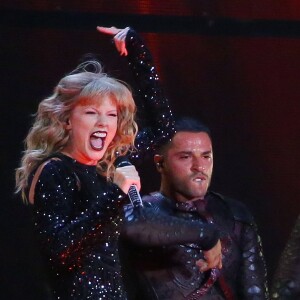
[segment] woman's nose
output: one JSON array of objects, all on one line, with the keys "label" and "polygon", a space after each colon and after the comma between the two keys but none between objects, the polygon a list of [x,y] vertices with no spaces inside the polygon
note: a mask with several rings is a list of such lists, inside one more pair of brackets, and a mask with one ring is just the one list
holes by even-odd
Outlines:
[{"label": "woman's nose", "polygon": [[107,118],[105,116],[101,115],[99,115],[97,119],[97,126],[106,126],[107,124]]}]

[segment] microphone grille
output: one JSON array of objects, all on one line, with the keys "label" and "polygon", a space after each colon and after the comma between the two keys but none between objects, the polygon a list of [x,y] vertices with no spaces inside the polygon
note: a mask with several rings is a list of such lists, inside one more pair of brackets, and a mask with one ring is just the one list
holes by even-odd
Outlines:
[{"label": "microphone grille", "polygon": [[132,165],[128,159],[128,157],[126,156],[118,156],[115,161],[114,164],[116,168],[127,166],[128,166]]}]

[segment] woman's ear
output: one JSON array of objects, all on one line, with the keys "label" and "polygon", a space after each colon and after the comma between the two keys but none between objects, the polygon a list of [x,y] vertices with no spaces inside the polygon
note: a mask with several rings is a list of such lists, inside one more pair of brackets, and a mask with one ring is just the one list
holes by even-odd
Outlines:
[{"label": "woman's ear", "polygon": [[70,130],[72,128],[71,123],[69,119],[67,119],[65,123],[65,129]]}]

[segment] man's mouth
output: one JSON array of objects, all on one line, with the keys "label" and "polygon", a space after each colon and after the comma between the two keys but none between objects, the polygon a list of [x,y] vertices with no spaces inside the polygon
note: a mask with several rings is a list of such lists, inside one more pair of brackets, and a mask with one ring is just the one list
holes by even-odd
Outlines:
[{"label": "man's mouth", "polygon": [[105,143],[106,135],[107,137],[107,132],[99,131],[92,133],[90,137],[90,144],[93,149],[98,151],[103,149]]},{"label": "man's mouth", "polygon": [[202,182],[206,180],[207,178],[207,176],[203,174],[204,175],[199,175],[194,177],[193,180],[193,181],[198,182]]},{"label": "man's mouth", "polygon": [[201,182],[206,179],[199,178],[195,178],[194,181],[197,182]]}]

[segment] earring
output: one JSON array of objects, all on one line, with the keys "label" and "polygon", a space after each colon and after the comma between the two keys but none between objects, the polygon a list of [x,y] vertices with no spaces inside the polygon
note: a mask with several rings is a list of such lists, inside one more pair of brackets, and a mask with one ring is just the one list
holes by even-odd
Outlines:
[{"label": "earring", "polygon": [[163,162],[161,161],[156,163],[157,168],[163,168]]}]

